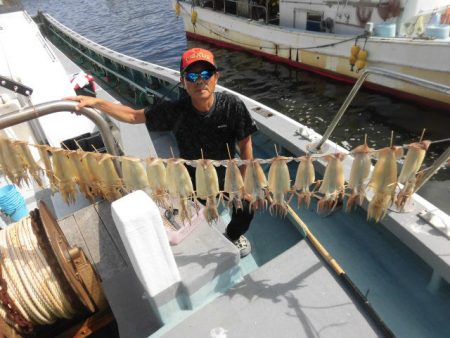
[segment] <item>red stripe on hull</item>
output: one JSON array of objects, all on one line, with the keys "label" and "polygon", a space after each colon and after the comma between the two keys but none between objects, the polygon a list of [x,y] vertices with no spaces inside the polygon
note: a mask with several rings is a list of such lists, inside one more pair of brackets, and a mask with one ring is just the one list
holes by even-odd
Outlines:
[{"label": "red stripe on hull", "polygon": [[[292,61],[288,59],[271,54],[265,53],[222,41],[217,40],[197,34],[189,32],[185,32],[188,39],[204,41],[217,46],[233,50],[246,52],[274,62],[286,64],[292,67],[306,70],[342,82],[349,84],[354,84],[357,79],[337,73],[298,62]],[[403,100],[416,102],[424,106],[446,111],[450,114],[450,105],[443,102],[434,100],[388,87],[369,82],[364,82],[363,87],[364,87],[372,91],[399,98]]]}]

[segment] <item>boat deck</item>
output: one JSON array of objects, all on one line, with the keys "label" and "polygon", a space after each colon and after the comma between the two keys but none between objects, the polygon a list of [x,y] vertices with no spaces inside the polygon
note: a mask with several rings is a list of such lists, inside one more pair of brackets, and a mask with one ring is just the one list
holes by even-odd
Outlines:
[{"label": "boat deck", "polygon": [[[348,329],[354,325],[356,330],[370,336],[376,333],[349,295],[344,292],[341,285],[302,239],[302,235],[288,219],[267,217],[266,213],[257,215],[249,235],[254,245],[252,254],[239,261],[237,249],[221,235],[228,217],[227,212],[222,213],[223,222],[215,228],[202,224],[180,244],[172,247],[173,252],[182,277],[182,282],[150,300],[142,298],[143,290],[134,273],[112,222],[107,203],[103,202],[94,206],[88,206],[72,214],[68,213],[60,219],[60,225],[71,243],[82,247],[87,252],[103,280],[103,285],[109,301],[118,322],[121,337],[142,337],[150,334],[164,322],[165,326],[154,335],[158,336],[170,329],[172,333],[178,331],[172,327],[195,312],[203,305],[228,289],[242,278],[246,278],[238,286],[253,278],[273,278],[273,281],[261,290],[261,285],[247,286],[247,293],[259,294],[262,290],[268,304],[262,304],[269,312],[280,311],[278,317],[288,321],[292,320],[292,316],[299,316],[295,321],[304,324],[303,332],[322,329],[324,325],[340,325],[343,319]],[[122,144],[127,153],[137,156],[147,156],[163,145],[163,156],[171,137],[164,134],[158,134],[150,140],[143,139],[147,133],[144,126],[133,126],[117,123],[122,135]],[[308,294],[309,306],[321,308],[325,298],[330,305],[326,312],[321,311],[318,320],[314,319],[317,315],[312,312],[291,312],[289,285],[291,277],[295,279],[292,292],[295,298]],[[55,51],[69,74],[80,71],[76,66],[55,48]],[[275,301],[281,296],[276,285],[282,282],[287,283],[285,300],[282,304]],[[270,267],[280,264],[285,272],[293,271],[277,280],[278,272]],[[259,272],[260,266],[264,266],[264,272],[258,273],[256,277],[243,277],[252,271]],[[97,95],[112,100],[107,92],[99,88]],[[295,269],[289,269],[293,262],[298,262]],[[313,282],[326,280],[323,290],[320,282]],[[347,314],[342,318],[342,305]],[[276,262],[265,264],[277,256]],[[224,317],[229,314],[225,311],[219,311]],[[295,249],[283,253],[293,245]],[[135,142],[137,134],[140,142]],[[272,275],[266,274],[273,269]],[[269,301],[273,292],[273,301]]]},{"label": "boat deck", "polygon": [[320,259],[309,247],[306,241],[301,241],[258,269],[245,276],[243,280],[218,298],[169,331],[164,337],[179,337],[181,331],[185,337],[225,336],[230,338],[237,337],[373,337],[381,336],[379,332],[369,324],[368,320],[348,294],[341,288],[336,288],[337,280]]}]

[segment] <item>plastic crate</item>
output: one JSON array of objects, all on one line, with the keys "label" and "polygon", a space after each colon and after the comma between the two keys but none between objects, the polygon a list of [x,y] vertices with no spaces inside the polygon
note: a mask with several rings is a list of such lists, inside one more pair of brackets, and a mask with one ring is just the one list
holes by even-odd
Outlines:
[{"label": "plastic crate", "polygon": [[190,221],[186,220],[183,225],[179,214],[174,215],[170,220],[168,219],[167,210],[163,208],[159,208],[164,225],[171,245],[176,245],[183,241],[191,232],[201,224],[206,222],[206,221],[203,215],[203,211],[204,207],[201,205],[199,209],[195,209],[193,202],[191,206],[192,217]]}]

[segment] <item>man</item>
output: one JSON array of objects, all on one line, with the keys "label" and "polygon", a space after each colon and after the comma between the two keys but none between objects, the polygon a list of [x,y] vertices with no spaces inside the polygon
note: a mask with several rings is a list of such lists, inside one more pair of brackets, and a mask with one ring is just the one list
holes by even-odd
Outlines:
[{"label": "man", "polygon": [[[83,96],[71,97],[66,99],[79,101],[77,108],[89,106],[96,108],[121,121],[131,123],[145,123],[148,131],[173,131],[177,141],[180,152],[180,157],[188,160],[199,159],[203,150],[203,158],[221,160],[228,158],[227,143],[233,157],[235,153],[235,143],[239,146],[241,159],[252,159],[252,147],[251,134],[257,130],[256,126],[243,102],[235,96],[227,93],[214,93],[219,76],[213,55],[210,51],[199,48],[192,48],[182,55],[180,66],[180,81],[185,89],[187,95],[174,102],[162,102],[144,109],[136,110],[126,106],[105,101],[101,99]],[[226,235],[238,248],[242,257],[249,255],[251,248],[250,243],[243,235],[248,229],[254,213],[249,210],[248,201],[243,201],[243,210],[232,210],[232,218],[226,229]],[[221,189],[223,188],[225,168],[220,166],[217,170]],[[195,168],[187,167],[195,185]],[[245,168],[241,167],[241,172],[245,173]]]}]

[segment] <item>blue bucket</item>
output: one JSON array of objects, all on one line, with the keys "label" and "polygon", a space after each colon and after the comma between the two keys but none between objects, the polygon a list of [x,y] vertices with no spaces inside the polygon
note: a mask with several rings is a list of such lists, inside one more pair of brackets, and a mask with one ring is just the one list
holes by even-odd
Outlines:
[{"label": "blue bucket", "polygon": [[450,25],[428,25],[426,28],[426,35],[433,38],[438,39],[443,39],[447,40],[449,39],[450,29]]},{"label": "blue bucket", "polygon": [[20,193],[14,185],[7,185],[0,188],[0,209],[6,214],[11,217],[14,222],[18,221],[24,217],[28,216],[28,212],[25,201]]},{"label": "blue bucket", "polygon": [[374,35],[378,37],[388,37],[392,38],[396,36],[396,24],[394,23],[381,23],[377,25],[376,25],[374,29]]}]

